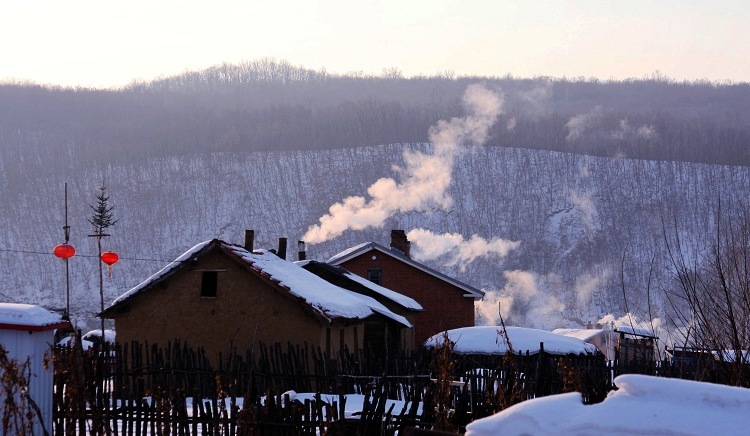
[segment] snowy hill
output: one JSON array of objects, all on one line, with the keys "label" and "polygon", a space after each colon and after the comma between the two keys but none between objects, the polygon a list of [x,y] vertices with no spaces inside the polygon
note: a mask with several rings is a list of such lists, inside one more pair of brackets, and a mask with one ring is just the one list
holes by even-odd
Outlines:
[{"label": "snowy hill", "polygon": [[[445,266],[441,259],[427,263],[489,293],[483,308],[485,320],[497,312],[497,302],[505,302],[512,324],[546,328],[570,326],[611,313],[619,316],[625,312],[620,274],[623,270],[631,311],[646,310],[645,285],[650,261],[656,259],[652,289],[661,289],[673,283],[663,257],[662,218],[673,231],[675,219],[688,240],[698,240],[710,234],[718,199],[725,205],[750,194],[750,169],[746,167],[594,157],[539,150],[486,147],[471,149],[457,157],[450,193],[455,203],[450,211],[400,214],[386,221],[386,228],[347,233],[329,242],[308,246],[308,258],[322,260],[350,246],[369,240],[387,244],[390,228],[430,230],[520,241],[520,246],[502,259],[479,259],[467,265]],[[336,202],[348,196],[361,195],[379,178],[393,176],[392,165],[403,165],[403,149],[430,150],[428,145],[394,145],[339,150],[195,154],[129,163],[92,166],[72,160],[66,169],[49,173],[13,172],[9,157],[0,163],[2,250],[0,254],[0,299],[11,302],[38,303],[51,307],[64,307],[64,264],[48,253],[63,240],[63,182],[68,182],[71,238],[79,254],[71,260],[73,320],[91,320],[98,307],[98,277],[94,242],[87,219],[97,188],[106,183],[118,221],[103,248],[119,252],[121,260],[105,280],[107,303],[156,271],[195,243],[215,237],[240,244],[244,228],[256,229],[258,247],[274,247],[278,237],[288,237],[292,244]]]}]

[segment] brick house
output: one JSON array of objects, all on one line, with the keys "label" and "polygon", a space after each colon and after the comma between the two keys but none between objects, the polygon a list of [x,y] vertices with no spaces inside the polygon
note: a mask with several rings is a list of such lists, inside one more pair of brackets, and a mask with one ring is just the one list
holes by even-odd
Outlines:
[{"label": "brick house", "polygon": [[365,322],[376,321],[399,324],[403,328],[412,327],[407,321],[375,301],[329,283],[292,262],[284,260],[286,253],[252,249],[253,233],[248,230],[244,247],[215,239],[198,244],[153,275],[119,297],[100,316],[114,320],[118,342],[145,341],[162,345],[179,338],[194,347],[203,347],[211,358],[234,347],[242,352],[259,342],[303,344],[318,346],[329,353],[334,353],[346,346],[350,350],[362,349],[365,338]]},{"label": "brick house", "polygon": [[[341,267],[322,262],[312,261],[301,261],[297,263],[307,270],[329,282],[340,287],[353,291],[365,298],[372,298],[392,312],[402,317],[412,327],[417,313],[423,311],[423,307],[413,299],[386,288],[348,271]],[[389,322],[389,318],[384,317],[380,319],[374,318],[365,320],[364,327],[364,341],[373,352],[380,355],[385,355],[402,350],[413,350],[415,346],[413,329],[404,327],[404,323]]]},{"label": "brick house", "polygon": [[387,288],[416,300],[425,309],[415,314],[414,329],[414,339],[416,344],[420,345],[432,335],[442,331],[463,327],[473,326],[475,318],[474,301],[478,301],[484,296],[483,292],[433,269],[410,258],[410,244],[403,230],[392,230],[390,248],[374,242],[364,243],[343,251],[329,259],[328,263],[341,266],[347,270]]}]

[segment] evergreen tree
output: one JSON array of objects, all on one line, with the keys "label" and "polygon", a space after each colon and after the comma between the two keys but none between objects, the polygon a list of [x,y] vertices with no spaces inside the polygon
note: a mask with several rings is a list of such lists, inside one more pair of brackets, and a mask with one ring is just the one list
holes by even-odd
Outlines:
[{"label": "evergreen tree", "polygon": [[[96,197],[96,205],[89,205],[94,213],[87,219],[94,227],[94,233],[88,236],[96,238],[99,258],[100,292],[100,313],[104,311],[103,273],[103,268],[101,259],[102,251],[101,238],[110,236],[105,231],[118,221],[114,219],[113,214],[114,205],[109,205],[109,196],[106,192],[106,188],[103,184],[99,193]],[[101,318],[101,342],[103,343],[105,339],[105,331],[104,318]]]},{"label": "evergreen tree", "polygon": [[92,216],[88,220],[94,227],[94,236],[100,238],[103,236],[109,236],[104,233],[108,228],[114,225],[118,221],[113,218],[113,213],[114,205],[109,206],[109,196],[106,192],[106,187],[102,186],[99,193],[96,197],[97,202],[96,205],[90,205],[93,212]]}]

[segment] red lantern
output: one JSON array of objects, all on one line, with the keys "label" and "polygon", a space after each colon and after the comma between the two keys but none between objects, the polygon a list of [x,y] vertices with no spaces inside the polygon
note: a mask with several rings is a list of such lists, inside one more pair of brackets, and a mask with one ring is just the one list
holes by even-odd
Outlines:
[{"label": "red lantern", "polygon": [[68,259],[75,255],[75,249],[72,245],[66,244],[61,244],[54,247],[53,253],[56,257],[67,260]]},{"label": "red lantern", "polygon": [[114,252],[110,251],[107,251],[101,254],[101,261],[110,266],[111,266],[117,262],[118,262],[119,258],[118,254]]}]

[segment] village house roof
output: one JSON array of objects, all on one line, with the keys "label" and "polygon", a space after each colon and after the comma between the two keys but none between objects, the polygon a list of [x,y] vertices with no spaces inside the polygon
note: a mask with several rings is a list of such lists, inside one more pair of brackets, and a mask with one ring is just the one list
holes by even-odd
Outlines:
[{"label": "village house roof", "polygon": [[61,316],[42,307],[37,305],[28,304],[0,303],[0,329],[7,330],[38,331],[46,331],[70,326],[69,321],[63,320]]},{"label": "village house roof", "polygon": [[388,248],[380,244],[373,242],[368,242],[350,248],[339,253],[331,257],[327,262],[334,265],[339,265],[347,261],[370,251],[375,250],[407,264],[439,279],[451,284],[456,287],[464,291],[464,297],[469,297],[477,300],[482,298],[485,294],[484,292],[448,276],[435,270],[404,255],[400,250]]},{"label": "village house roof", "polygon": [[596,352],[596,347],[579,339],[557,334],[544,330],[509,326],[504,329],[498,326],[476,326],[453,329],[431,336],[424,345],[429,348],[442,345],[445,335],[454,345],[453,352],[459,354],[476,354],[503,355],[510,351],[509,342],[512,347],[513,352],[535,354],[540,353],[542,345],[546,353],[559,355],[574,354],[592,354]]},{"label": "village house roof", "polygon": [[648,338],[659,339],[655,334],[648,330],[640,328],[629,326],[620,326],[615,329],[615,332],[623,334],[641,337]]},{"label": "village house roof", "polygon": [[610,330],[598,329],[586,329],[564,328],[559,328],[552,331],[553,333],[576,338],[585,341],[587,341],[605,332],[609,332],[610,334],[614,331]]},{"label": "village house roof", "polygon": [[335,320],[360,320],[376,314],[385,316],[407,326],[412,327],[405,318],[392,312],[374,299],[355,293],[334,285],[313,274],[292,262],[282,259],[272,252],[265,250],[254,250],[250,252],[241,246],[228,243],[218,239],[214,239],[197,244],[160,270],[139,284],[115,299],[110,307],[101,314],[106,316],[171,276],[185,269],[201,256],[217,248],[221,250],[252,273],[264,279],[282,292],[286,292],[300,300],[319,317],[328,322]]},{"label": "village house roof", "polygon": [[323,262],[308,260],[296,262],[296,263],[306,269],[326,279],[326,277],[332,277],[336,279],[335,284],[359,293],[365,293],[369,295],[382,298],[394,303],[403,308],[412,311],[421,311],[425,309],[414,299],[377,284],[369,280],[354,274],[342,267]]}]

